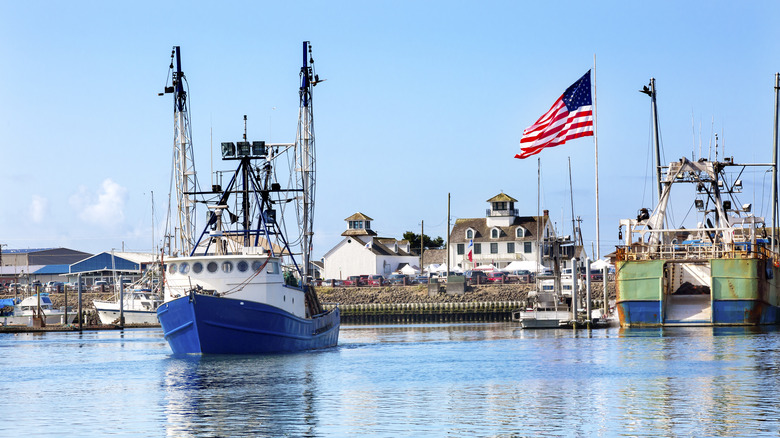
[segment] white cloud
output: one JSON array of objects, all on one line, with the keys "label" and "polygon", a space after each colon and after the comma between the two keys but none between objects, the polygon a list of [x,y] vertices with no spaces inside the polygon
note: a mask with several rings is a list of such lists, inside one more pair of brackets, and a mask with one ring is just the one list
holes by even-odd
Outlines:
[{"label": "white cloud", "polygon": [[31,220],[35,223],[41,223],[45,218],[47,214],[48,210],[48,199],[45,198],[38,195],[33,195],[30,204],[29,209],[29,213]]},{"label": "white cloud", "polygon": [[125,218],[124,210],[127,199],[127,189],[109,179],[107,179],[102,182],[96,193],[92,193],[89,189],[83,186],[79,187],[79,192],[71,196],[70,201],[71,206],[77,210],[79,218],[89,224],[96,225],[102,228],[108,228],[115,227],[123,223]]}]

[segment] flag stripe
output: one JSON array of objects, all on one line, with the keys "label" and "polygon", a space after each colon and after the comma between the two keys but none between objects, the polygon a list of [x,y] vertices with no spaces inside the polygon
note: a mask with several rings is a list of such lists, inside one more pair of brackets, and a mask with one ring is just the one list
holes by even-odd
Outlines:
[{"label": "flag stripe", "polygon": [[525,158],[539,153],[544,148],[557,146],[563,144],[572,139],[594,135],[593,116],[591,101],[590,80],[590,70],[587,73],[565,91],[556,101],[549,110],[538,119],[535,123],[524,130],[520,141],[522,153],[515,155],[515,158]]}]

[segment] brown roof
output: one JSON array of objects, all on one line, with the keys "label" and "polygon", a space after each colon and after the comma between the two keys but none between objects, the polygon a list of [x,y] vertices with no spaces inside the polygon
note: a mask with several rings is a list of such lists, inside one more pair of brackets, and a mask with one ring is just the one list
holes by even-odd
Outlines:
[{"label": "brown roof", "polygon": [[[537,239],[537,216],[527,216],[523,217],[515,217],[512,225],[505,227],[488,227],[486,218],[473,218],[457,219],[451,231],[450,238],[450,243],[460,243],[467,242],[466,235],[466,230],[470,228],[475,231],[474,241],[515,241],[519,240],[528,241],[532,241]],[[521,226],[527,230],[524,237],[520,238],[516,237],[516,229]],[[499,228],[500,234],[498,239],[491,239],[490,233],[493,228]],[[539,223],[540,228],[544,226],[543,216]]]},{"label": "brown roof", "polygon": [[358,212],[345,219],[345,221],[363,220],[372,221],[373,219],[363,214],[363,213]]},{"label": "brown roof", "polygon": [[517,200],[509,196],[502,192],[498,195],[497,195],[492,198],[487,200],[487,202],[517,202]]}]

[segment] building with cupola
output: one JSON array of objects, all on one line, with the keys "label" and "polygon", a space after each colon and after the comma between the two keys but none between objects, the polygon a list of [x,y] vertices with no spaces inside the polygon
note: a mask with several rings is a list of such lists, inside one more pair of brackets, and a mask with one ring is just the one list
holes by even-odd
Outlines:
[{"label": "building with cupola", "polygon": [[341,234],[344,238],[323,256],[323,268],[322,275],[323,279],[345,279],[353,275],[382,275],[386,277],[406,265],[417,267],[419,263],[419,257],[411,252],[410,243],[405,240],[397,240],[393,238],[381,237],[372,229],[371,223],[373,219],[362,213],[358,212],[345,219],[348,228]]},{"label": "building with cupola", "polygon": [[[542,216],[522,216],[515,206],[518,201],[505,193],[501,193],[487,200],[489,205],[484,218],[471,218],[457,219],[450,233],[449,258],[451,266],[466,271],[482,265],[492,265],[499,270],[516,261],[525,261],[537,263],[549,268],[550,261],[539,255],[540,243],[556,238],[555,230],[546,209]],[[562,261],[562,268],[566,268],[570,261]],[[576,251],[581,253],[581,246]],[[534,265],[528,262],[528,266]]]}]

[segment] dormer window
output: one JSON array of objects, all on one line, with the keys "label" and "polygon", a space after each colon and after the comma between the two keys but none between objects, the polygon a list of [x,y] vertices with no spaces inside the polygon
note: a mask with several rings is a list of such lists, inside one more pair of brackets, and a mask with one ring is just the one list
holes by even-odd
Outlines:
[{"label": "dormer window", "polygon": [[516,237],[519,238],[523,238],[526,236],[527,230],[522,227],[518,227],[516,230]]},{"label": "dormer window", "polygon": [[474,233],[472,229],[468,229],[467,231],[466,229],[466,239],[473,239]]},{"label": "dormer window", "polygon": [[491,237],[492,239],[496,239],[499,238],[500,234],[500,230],[497,228],[493,228],[491,231]]}]

